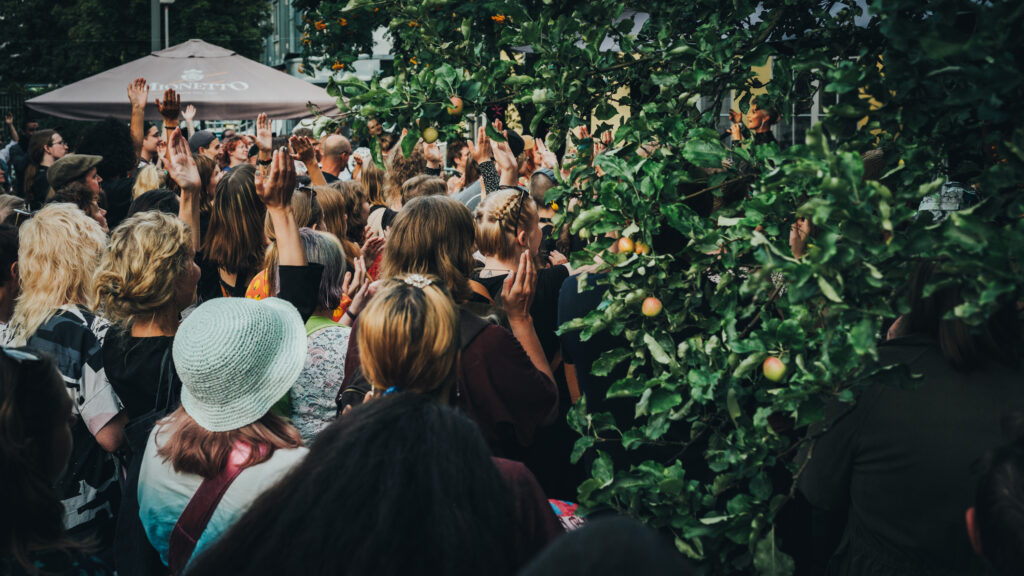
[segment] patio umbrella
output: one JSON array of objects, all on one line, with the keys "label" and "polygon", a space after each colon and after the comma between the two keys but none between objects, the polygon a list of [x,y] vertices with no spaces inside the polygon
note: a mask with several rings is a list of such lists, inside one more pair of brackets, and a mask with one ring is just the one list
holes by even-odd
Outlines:
[{"label": "patio umbrella", "polygon": [[192,103],[197,109],[196,120],[228,120],[252,118],[264,111],[272,119],[304,118],[312,116],[306,104],[311,102],[325,113],[337,113],[336,102],[320,87],[201,40],[194,39],[160,51],[26,101],[27,106],[42,113],[75,120],[100,120],[107,117],[126,119],[130,118],[130,105],[126,91],[127,84],[139,76],[149,81],[150,90],[146,118],[156,120],[160,118],[154,102],[169,88],[175,89],[181,96],[182,107]]}]

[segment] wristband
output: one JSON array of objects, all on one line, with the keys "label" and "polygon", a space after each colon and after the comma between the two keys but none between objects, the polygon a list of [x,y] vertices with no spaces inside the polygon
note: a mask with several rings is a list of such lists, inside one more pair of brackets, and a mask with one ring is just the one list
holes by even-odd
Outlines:
[{"label": "wristband", "polygon": [[257,164],[260,166],[265,166],[263,167],[270,166],[272,163],[272,159],[264,160],[257,159]]}]

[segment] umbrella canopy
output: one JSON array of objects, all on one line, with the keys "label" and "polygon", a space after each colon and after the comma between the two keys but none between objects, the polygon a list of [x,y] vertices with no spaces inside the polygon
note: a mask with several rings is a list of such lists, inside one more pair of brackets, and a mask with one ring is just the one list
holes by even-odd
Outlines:
[{"label": "umbrella canopy", "polygon": [[154,102],[170,87],[180,94],[182,107],[192,103],[197,109],[196,120],[227,120],[252,118],[264,111],[271,119],[303,118],[312,116],[307,107],[310,101],[327,114],[337,112],[336,102],[320,87],[201,40],[194,39],[122,65],[27,101],[26,105],[37,111],[54,116],[76,120],[100,120],[107,117],[129,119],[131,109],[125,88],[134,79],[140,77],[148,80],[150,89],[146,118],[156,120],[160,118]]}]

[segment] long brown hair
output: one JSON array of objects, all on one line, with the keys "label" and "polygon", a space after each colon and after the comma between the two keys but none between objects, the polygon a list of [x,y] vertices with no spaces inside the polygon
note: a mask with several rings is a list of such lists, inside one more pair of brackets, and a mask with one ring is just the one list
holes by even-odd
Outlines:
[{"label": "long brown hair", "polygon": [[385,172],[381,169],[370,159],[365,159],[360,174],[360,181],[367,195],[368,200],[371,205],[377,205],[390,206],[390,199],[387,197],[385,185]]},{"label": "long brown hair", "polygon": [[442,284],[457,302],[465,301],[471,294],[468,281],[472,274],[474,266],[474,224],[468,208],[461,203],[447,196],[427,196],[413,199],[400,211],[393,224],[391,234],[384,251],[381,278],[389,278],[410,273],[427,274],[437,276]]},{"label": "long brown hair", "polygon": [[338,238],[342,245],[346,260],[351,263],[361,255],[360,246],[347,238],[348,218],[348,213],[344,195],[339,188],[333,185],[316,187],[318,200],[323,211],[323,217],[326,231]]},{"label": "long brown hair", "polygon": [[254,181],[255,169],[252,165],[240,165],[228,172],[218,183],[208,230],[202,241],[201,249],[205,258],[230,273],[240,276],[238,280],[247,282],[262,263],[265,249],[264,218],[267,210],[256,194]]},{"label": "long brown hair", "polygon": [[336,187],[341,193],[346,219],[346,235],[349,240],[357,244],[362,243],[367,221],[363,213],[363,206],[367,199],[364,188],[358,181],[339,181],[330,185]]},{"label": "long brown hair", "polygon": [[49,130],[39,130],[32,135],[29,145],[28,151],[30,163],[25,172],[22,190],[22,195],[26,200],[30,202],[35,199],[30,197],[32,188],[45,154],[45,147],[51,145],[51,140],[57,131]]},{"label": "long brown hair", "polygon": [[200,425],[180,406],[176,411],[157,423],[157,435],[164,426],[173,426],[173,430],[162,445],[158,444],[157,454],[170,463],[176,472],[195,474],[205,478],[215,478],[225,467],[236,444],[242,444],[250,448],[249,456],[240,466],[244,468],[257,465],[270,459],[276,449],[296,448],[302,446],[301,434],[286,420],[269,412],[258,421],[238,429],[224,432],[211,432]]},{"label": "long brown hair", "polygon": [[13,360],[0,352],[0,470],[3,476],[3,488],[0,493],[0,556],[12,558],[27,573],[37,573],[30,552],[49,550],[70,552],[82,549],[84,545],[66,537],[64,527],[64,509],[51,477],[50,464],[54,430],[59,419],[68,417],[70,401],[54,361],[36,350],[23,349],[41,360]]},{"label": "long brown hair", "polygon": [[209,184],[219,166],[217,162],[203,155],[194,156],[200,177],[202,193],[200,197],[200,214],[207,214],[211,212],[212,208],[212,198],[208,193]]}]

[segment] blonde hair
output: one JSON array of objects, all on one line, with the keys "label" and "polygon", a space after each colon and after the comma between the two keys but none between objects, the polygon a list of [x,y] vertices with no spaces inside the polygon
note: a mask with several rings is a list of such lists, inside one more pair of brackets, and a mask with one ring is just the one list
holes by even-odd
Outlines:
[{"label": "blonde hair", "polygon": [[363,373],[375,389],[387,389],[393,386],[405,391],[427,394],[439,394],[455,383],[459,367],[460,327],[458,312],[453,301],[440,285],[437,277],[426,277],[430,284],[421,287],[423,276],[410,280],[408,276],[400,276],[388,281],[374,297],[361,314],[357,338]]},{"label": "blonde hair", "polygon": [[408,202],[413,198],[421,196],[442,195],[447,195],[447,184],[441,177],[424,174],[420,174],[407,180],[402,184],[401,191],[402,203],[404,204]]},{"label": "blonde hair", "polygon": [[391,234],[385,247],[382,265],[381,278],[389,278],[410,273],[437,275],[445,289],[458,301],[466,301],[471,295],[468,281],[473,272],[474,232],[472,217],[465,205],[447,196],[427,196],[413,199],[400,211],[391,228]]},{"label": "blonde hair", "polygon": [[90,217],[73,204],[51,203],[40,210],[20,227],[18,265],[21,294],[17,301],[10,324],[10,328],[16,342],[25,342],[45,322],[64,305],[82,305],[90,309],[94,305],[92,285],[92,276],[108,239],[97,221]]},{"label": "blonde hair", "polygon": [[137,214],[126,220],[114,230],[100,260],[94,281],[96,299],[106,318],[127,329],[137,317],[154,313],[173,302],[177,280],[189,271],[193,258],[190,232],[187,225],[176,217],[157,211],[150,211]]},{"label": "blonde hair", "polygon": [[477,208],[474,215],[476,246],[483,255],[497,258],[501,260],[507,260],[516,258],[517,231],[530,232],[529,227],[534,225],[537,217],[537,206],[529,194],[517,189],[504,189],[487,195]]},{"label": "blonde hair", "polygon": [[[164,187],[164,172],[153,165],[147,165],[138,172],[132,191],[132,199],[136,199],[146,192]],[[203,193],[205,196],[205,189]]]}]

